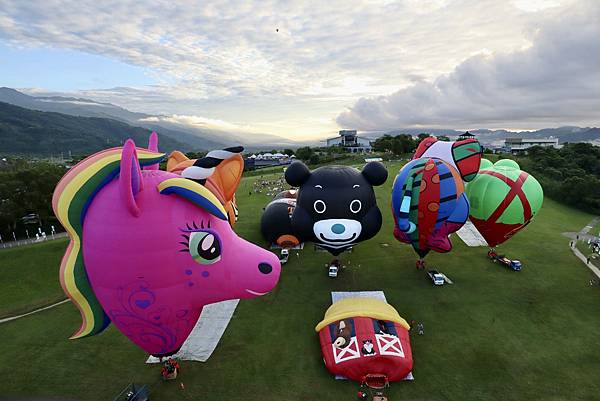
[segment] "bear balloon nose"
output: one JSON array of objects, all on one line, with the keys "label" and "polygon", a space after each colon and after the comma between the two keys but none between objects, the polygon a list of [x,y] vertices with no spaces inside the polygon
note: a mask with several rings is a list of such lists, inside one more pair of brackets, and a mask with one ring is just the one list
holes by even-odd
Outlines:
[{"label": "bear balloon nose", "polygon": [[345,226],[342,224],[337,223],[333,225],[331,229],[333,233],[338,234],[340,234],[344,233],[345,230]]},{"label": "bear balloon nose", "polygon": [[272,272],[272,267],[270,264],[266,263],[260,263],[258,266],[259,271],[264,274],[268,274]]}]

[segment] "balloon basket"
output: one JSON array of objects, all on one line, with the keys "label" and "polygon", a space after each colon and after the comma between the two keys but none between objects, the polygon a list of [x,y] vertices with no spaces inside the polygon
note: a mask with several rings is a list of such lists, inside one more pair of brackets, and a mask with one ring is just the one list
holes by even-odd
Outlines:
[{"label": "balloon basket", "polygon": [[176,370],[171,373],[170,373],[163,375],[163,380],[167,381],[169,380],[173,380],[177,378],[178,371],[176,368]]},{"label": "balloon basket", "polygon": [[179,365],[176,360],[171,359],[169,359],[163,363],[163,367],[161,369],[161,374],[162,378],[164,381],[173,380],[177,378],[178,373],[179,369]]}]

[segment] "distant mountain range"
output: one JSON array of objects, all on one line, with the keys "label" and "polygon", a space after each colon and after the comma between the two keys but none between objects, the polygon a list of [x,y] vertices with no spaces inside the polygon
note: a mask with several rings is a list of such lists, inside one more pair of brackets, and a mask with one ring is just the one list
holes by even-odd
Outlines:
[{"label": "distant mountain range", "polygon": [[[28,109],[0,102],[0,155],[14,154],[46,156],[63,154],[86,155],[110,147],[122,145],[127,138],[133,138],[137,145],[143,147],[147,146],[150,130],[139,127],[133,127],[123,122],[112,119],[93,117],[79,117],[53,112],[42,112]],[[164,134],[159,140],[160,151],[167,152],[176,149],[189,150],[190,146]]]},{"label": "distant mountain range", "polygon": [[220,131],[194,127],[162,121],[160,117],[165,117],[130,111],[109,103],[103,103],[88,99],[71,97],[51,96],[31,96],[10,88],[0,87],[0,101],[24,108],[35,110],[60,113],[73,116],[105,118],[117,120],[133,126],[157,131],[160,137],[167,136],[186,144],[186,150],[208,150],[243,144],[248,149],[282,148],[287,147],[296,148],[304,144],[274,135]]},{"label": "distant mountain range", "polygon": [[[324,146],[324,141],[314,141],[297,142],[273,135],[220,131],[167,122],[164,117],[131,111],[115,105],[82,98],[54,96],[31,96],[10,88],[0,87],[0,126],[0,153],[56,154],[62,152],[89,153],[111,146],[119,145],[128,137],[132,137],[140,144],[144,144],[151,130],[158,131],[161,152],[176,149],[184,151],[208,150],[241,144],[250,151],[292,148],[303,146]],[[471,131],[482,144],[489,146],[501,146],[506,138],[519,137],[529,139],[536,139],[554,137],[559,139],[559,143],[572,142],[590,142],[600,145],[600,128],[567,126],[556,128],[548,128],[535,131],[517,131],[477,129]],[[444,135],[455,138],[464,132],[451,129],[408,128],[383,131],[361,132],[359,136],[375,139],[385,134],[391,135],[428,133],[434,135]]]},{"label": "distant mountain range", "polygon": [[[592,127],[585,128],[572,126],[565,126],[556,128],[547,128],[534,131],[518,131],[498,130],[480,129],[470,130],[469,132],[475,135],[479,142],[485,145],[492,146],[498,146],[503,145],[505,139],[510,138],[539,139],[554,137],[559,139],[559,143],[572,142],[591,142],[600,145],[600,128]],[[366,132],[359,134],[362,136],[375,139],[386,134],[393,135],[407,134],[415,136],[421,133],[427,133],[438,136],[442,135],[449,136],[452,140],[465,132],[449,129],[408,128],[388,131],[382,131]]]}]

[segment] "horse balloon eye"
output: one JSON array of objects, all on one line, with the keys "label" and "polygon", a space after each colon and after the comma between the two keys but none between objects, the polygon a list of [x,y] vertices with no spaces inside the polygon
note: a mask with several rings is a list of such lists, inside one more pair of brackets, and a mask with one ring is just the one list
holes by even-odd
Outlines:
[{"label": "horse balloon eye", "polygon": [[316,200],[318,201],[315,201],[313,206],[315,211],[316,212],[320,214],[324,213],[326,209],[326,205],[324,201],[320,200]]},{"label": "horse balloon eye", "polygon": [[189,250],[190,254],[195,261],[200,264],[212,264],[218,262],[221,258],[221,247],[219,239],[215,234],[209,232],[199,231],[190,233],[189,246]]},{"label": "horse balloon eye", "polygon": [[361,210],[362,204],[360,200],[356,199],[350,203],[350,211],[353,213],[357,213]]}]

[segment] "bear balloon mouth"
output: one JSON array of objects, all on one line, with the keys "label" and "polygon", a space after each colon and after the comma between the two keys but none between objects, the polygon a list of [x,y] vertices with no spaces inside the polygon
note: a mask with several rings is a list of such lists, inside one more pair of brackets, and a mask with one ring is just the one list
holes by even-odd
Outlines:
[{"label": "bear balloon mouth", "polygon": [[323,233],[319,233],[320,238],[324,241],[326,242],[337,243],[344,243],[353,241],[356,238],[357,234],[355,233],[351,234],[353,235],[349,237],[344,239],[330,239],[324,236]]}]

